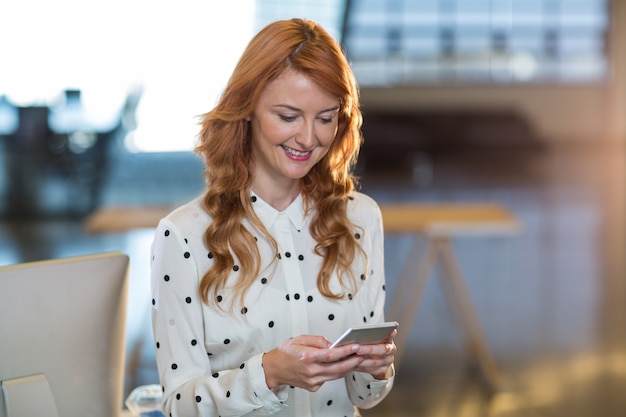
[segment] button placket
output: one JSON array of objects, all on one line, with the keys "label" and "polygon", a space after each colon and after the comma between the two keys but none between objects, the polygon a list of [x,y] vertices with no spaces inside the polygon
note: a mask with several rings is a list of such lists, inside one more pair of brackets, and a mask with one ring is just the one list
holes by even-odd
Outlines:
[{"label": "button placket", "polygon": [[298,320],[292,320],[292,331],[294,336],[309,333],[307,307],[303,282],[303,278],[301,274],[300,261],[295,251],[295,245],[292,233],[290,220],[286,214],[282,213],[278,216],[275,224],[276,228],[276,235],[279,243],[280,257],[279,262],[284,272],[288,293],[285,297],[285,302],[289,302],[289,307],[293,317],[298,317]]}]

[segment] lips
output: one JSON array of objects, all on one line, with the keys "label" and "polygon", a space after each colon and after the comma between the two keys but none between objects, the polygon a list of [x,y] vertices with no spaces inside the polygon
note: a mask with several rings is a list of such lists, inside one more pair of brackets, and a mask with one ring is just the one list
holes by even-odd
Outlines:
[{"label": "lips", "polygon": [[288,156],[294,159],[302,160],[307,159],[311,156],[312,152],[313,151],[301,151],[291,148],[288,147],[284,145],[281,145],[281,146]]}]

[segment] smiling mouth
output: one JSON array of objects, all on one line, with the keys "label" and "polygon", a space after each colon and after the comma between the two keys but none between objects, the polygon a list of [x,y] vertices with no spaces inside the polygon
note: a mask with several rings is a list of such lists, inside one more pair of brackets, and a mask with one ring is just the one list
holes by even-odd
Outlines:
[{"label": "smiling mouth", "polygon": [[312,151],[299,151],[288,147],[284,145],[280,145],[288,154],[293,156],[297,158],[302,158],[306,157],[310,155]]}]

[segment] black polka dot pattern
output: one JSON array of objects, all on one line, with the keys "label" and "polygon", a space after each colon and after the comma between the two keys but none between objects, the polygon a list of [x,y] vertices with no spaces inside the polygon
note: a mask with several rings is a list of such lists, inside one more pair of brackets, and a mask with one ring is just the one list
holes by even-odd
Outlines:
[{"label": "black polka dot pattern", "polygon": [[[258,326],[264,340],[270,340],[273,347],[279,342],[301,334],[320,334],[321,327],[339,332],[361,320],[366,323],[380,316],[379,306],[372,305],[373,296],[367,295],[374,291],[386,291],[385,284],[375,270],[382,269],[377,255],[371,249],[383,246],[373,242],[379,233],[376,229],[365,229],[357,220],[351,233],[354,241],[365,249],[368,258],[363,260],[358,253],[353,266],[354,287],[345,287],[342,299],[330,300],[321,295],[315,284],[317,277],[314,273],[320,256],[315,252],[315,243],[309,233],[310,221],[299,221],[297,212],[290,208],[280,213],[280,228],[264,218],[265,202],[250,194],[253,207],[276,241],[277,246],[272,248],[270,239],[266,239],[257,229],[249,229],[264,257],[264,265],[248,290],[254,295],[238,299],[232,284],[244,274],[243,263],[231,264],[225,285],[215,287],[219,293],[210,292],[208,297],[216,302],[208,302],[209,313],[202,316],[207,318],[204,328],[185,321],[208,307],[200,299],[196,284],[207,270],[216,264],[214,252],[205,245],[203,232],[207,224],[197,223],[205,217],[205,209],[197,209],[194,221],[188,226],[183,222],[178,223],[178,215],[172,217],[173,226],[157,233],[152,265],[158,268],[154,274],[153,288],[158,288],[152,300],[156,319],[154,344],[161,369],[167,372],[161,388],[164,393],[184,402],[202,404],[193,406],[211,413],[216,403],[223,402],[225,407],[235,407],[244,398],[256,393],[244,392],[239,380],[256,374],[250,369],[263,364],[249,362],[243,349],[252,345],[260,352],[270,348],[256,346],[264,341],[247,340],[241,329],[251,326]],[[210,373],[214,381],[194,390],[189,385],[172,394],[174,378],[183,379],[195,374],[203,360],[219,371]],[[351,412],[345,407],[346,399],[339,397],[338,391],[328,391],[315,399],[316,407],[328,407],[327,414],[341,416]],[[301,317],[309,317],[308,326],[302,326],[302,333],[297,333],[298,325],[293,322]],[[360,377],[352,375],[353,381],[360,385],[359,392],[365,392],[366,384]],[[360,209],[363,199],[357,198],[355,202],[347,204],[349,210]],[[192,362],[177,354],[176,349],[186,349],[185,354],[194,356]],[[379,384],[375,384],[372,395],[379,397]],[[285,402],[287,407],[294,404],[291,394]],[[275,254],[276,259],[267,263],[267,254]],[[254,409],[240,409],[242,415],[250,413]],[[171,302],[179,303],[175,309],[167,308]],[[213,392],[208,386],[220,386],[220,390]],[[368,217],[357,216],[353,219],[364,219],[373,224]],[[332,279],[330,288],[340,288]],[[176,346],[168,345],[176,339]],[[265,264],[276,268],[265,268]],[[197,276],[190,272],[196,270]]]}]

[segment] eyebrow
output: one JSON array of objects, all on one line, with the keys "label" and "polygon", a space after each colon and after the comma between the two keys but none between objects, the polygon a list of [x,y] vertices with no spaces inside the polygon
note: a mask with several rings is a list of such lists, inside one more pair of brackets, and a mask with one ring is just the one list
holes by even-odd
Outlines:
[{"label": "eyebrow", "polygon": [[[296,107],[286,104],[279,104],[272,107],[278,107],[285,108],[289,110],[302,113],[303,111],[300,109]],[[332,111],[337,111],[341,108],[338,104],[337,106],[322,110],[316,114],[324,113]]]}]

